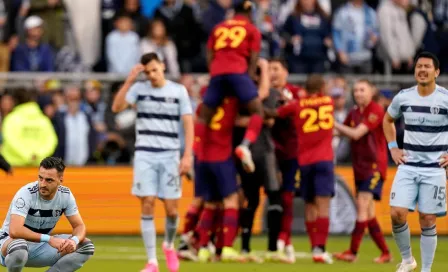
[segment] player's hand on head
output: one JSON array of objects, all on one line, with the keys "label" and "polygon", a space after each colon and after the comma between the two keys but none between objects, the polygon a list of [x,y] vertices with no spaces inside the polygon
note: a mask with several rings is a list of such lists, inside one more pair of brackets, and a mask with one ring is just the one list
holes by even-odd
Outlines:
[{"label": "player's hand on head", "polygon": [[144,65],[140,64],[138,64],[134,66],[128,76],[127,80],[130,82],[134,82],[137,78],[141,72],[143,72],[145,68]]},{"label": "player's hand on head", "polygon": [[404,164],[406,161],[406,156],[403,150],[398,148],[393,148],[390,150],[392,158],[396,165]]},{"label": "player's hand on head", "polygon": [[181,159],[180,163],[179,168],[180,175],[184,175],[190,172],[190,171],[192,167],[192,158],[190,157],[185,157],[185,156]]},{"label": "player's hand on head", "polygon": [[259,69],[266,70],[267,70],[269,66],[269,62],[267,60],[263,58],[259,58],[258,63],[257,61],[257,65],[261,68]]}]

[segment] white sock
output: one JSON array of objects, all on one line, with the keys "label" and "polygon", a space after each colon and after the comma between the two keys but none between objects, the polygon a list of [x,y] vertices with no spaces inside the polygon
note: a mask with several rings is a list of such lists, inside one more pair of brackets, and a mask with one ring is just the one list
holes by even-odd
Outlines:
[{"label": "white sock", "polygon": [[148,263],[156,264],[157,265],[158,264],[156,254],[156,232],[154,223],[153,216],[150,216],[142,215],[141,220],[141,230],[144,244],[147,254],[148,259]]}]

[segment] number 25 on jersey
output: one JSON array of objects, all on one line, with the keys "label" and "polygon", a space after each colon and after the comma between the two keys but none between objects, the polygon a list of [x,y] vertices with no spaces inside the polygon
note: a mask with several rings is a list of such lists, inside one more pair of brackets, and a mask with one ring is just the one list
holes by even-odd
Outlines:
[{"label": "number 25 on jersey", "polygon": [[300,119],[306,119],[302,127],[304,133],[310,133],[319,131],[320,129],[325,130],[333,129],[334,126],[333,107],[332,105],[324,105],[326,106],[321,106],[317,109],[310,108],[306,108],[300,111]]},{"label": "number 25 on jersey", "polygon": [[225,27],[219,27],[215,30],[214,34],[216,38],[216,41],[214,47],[215,50],[219,50],[228,47],[232,48],[236,48],[239,47],[244,40],[247,34],[247,32],[245,28],[241,26],[234,26],[229,28]]}]

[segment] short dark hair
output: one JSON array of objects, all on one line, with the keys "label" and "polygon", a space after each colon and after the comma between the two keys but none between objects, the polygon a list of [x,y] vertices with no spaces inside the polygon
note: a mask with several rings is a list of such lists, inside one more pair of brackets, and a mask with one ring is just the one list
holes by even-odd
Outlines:
[{"label": "short dark hair", "polygon": [[288,65],[285,59],[281,57],[274,57],[269,59],[269,63],[276,62],[276,63],[280,63],[282,67],[286,69],[287,71],[288,69]]},{"label": "short dark hair", "polygon": [[311,94],[320,92],[325,85],[325,81],[322,75],[318,74],[312,74],[310,75],[309,75],[306,81],[305,86],[306,92]]},{"label": "short dark hair", "polygon": [[40,166],[41,167],[48,170],[52,169],[56,169],[57,173],[62,175],[66,167],[64,162],[61,158],[55,157],[46,157],[41,161]]},{"label": "short dark hair", "polygon": [[241,0],[240,2],[235,5],[234,9],[235,13],[240,14],[249,14],[252,12],[253,6],[254,4],[249,0]]},{"label": "short dark hair", "polygon": [[13,90],[12,91],[12,96],[16,104],[17,105],[18,105],[34,101],[36,101],[37,98],[36,93],[35,91],[24,89],[26,88],[18,88]]},{"label": "short dark hair", "polygon": [[433,60],[433,64],[436,70],[438,70],[440,67],[440,62],[436,55],[433,54],[433,53],[426,51],[419,53],[415,58],[415,60],[414,67],[420,58],[428,58]]},{"label": "short dark hair", "polygon": [[131,20],[132,20],[132,17],[130,13],[124,10],[120,10],[122,11],[117,12],[114,17],[114,21],[116,21],[123,18],[127,18]]},{"label": "short dark hair", "polygon": [[154,60],[158,62],[162,62],[161,61],[158,55],[154,52],[149,52],[151,53],[147,53],[142,56],[140,61],[142,65],[147,65],[149,63]]}]

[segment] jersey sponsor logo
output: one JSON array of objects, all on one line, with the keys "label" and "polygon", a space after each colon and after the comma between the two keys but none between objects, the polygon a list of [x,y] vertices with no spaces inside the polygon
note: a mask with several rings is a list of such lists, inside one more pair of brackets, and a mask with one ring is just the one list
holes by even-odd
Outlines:
[{"label": "jersey sponsor logo", "polygon": [[425,117],[418,117],[418,121],[423,124],[425,121]]},{"label": "jersey sponsor logo", "polygon": [[375,113],[370,113],[368,117],[368,121],[371,123],[375,123],[378,119],[378,115],[374,114]]},{"label": "jersey sponsor logo", "polygon": [[15,203],[15,207],[20,210],[24,208],[26,204],[24,199],[20,197],[20,198],[17,199]]}]

